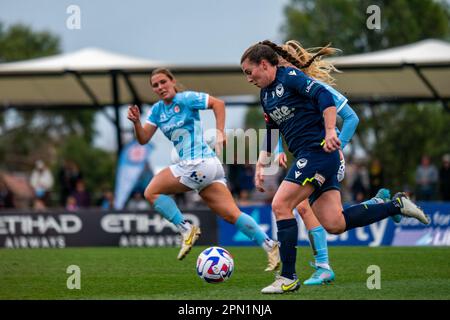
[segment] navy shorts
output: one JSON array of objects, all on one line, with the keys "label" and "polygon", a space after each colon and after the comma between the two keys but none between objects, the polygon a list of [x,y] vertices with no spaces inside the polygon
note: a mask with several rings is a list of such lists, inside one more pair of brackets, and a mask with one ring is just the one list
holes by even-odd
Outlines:
[{"label": "navy shorts", "polygon": [[335,151],[331,153],[328,153],[322,150],[317,150],[313,151],[309,151],[301,152],[296,161],[294,162],[284,180],[286,180],[300,185],[304,185],[309,182],[316,188],[309,198],[310,206],[323,193],[329,190],[340,190],[339,183],[337,179],[337,174],[340,164],[339,152]]}]

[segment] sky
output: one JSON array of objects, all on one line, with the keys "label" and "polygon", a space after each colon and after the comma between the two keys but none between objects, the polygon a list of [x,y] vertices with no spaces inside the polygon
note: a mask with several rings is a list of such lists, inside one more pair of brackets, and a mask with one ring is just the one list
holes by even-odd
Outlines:
[{"label": "sky", "polygon": [[[21,23],[28,25],[35,31],[49,31],[61,38],[61,50],[66,53],[89,47],[95,47],[127,55],[179,64],[238,64],[243,51],[254,42],[269,39],[279,42],[283,37],[281,29],[284,22],[284,8],[290,0],[169,0],[159,1],[129,0],[125,1],[113,0],[2,0],[0,4],[0,20],[6,27],[12,24]],[[104,115],[98,114],[96,118],[96,128],[98,132],[94,142],[96,146],[109,150],[116,150],[115,134],[111,134],[114,128]],[[151,160],[156,167],[164,166],[170,160],[167,155],[168,143],[160,133],[154,137],[156,148]],[[227,110],[226,128],[236,128],[241,126],[246,111],[246,107],[232,107]],[[214,126],[214,117],[212,112],[202,112],[201,116],[206,129]],[[72,5],[80,12],[79,28],[69,28],[66,22],[74,22]],[[132,129],[131,123],[126,119],[126,108],[122,108],[122,128]]]}]

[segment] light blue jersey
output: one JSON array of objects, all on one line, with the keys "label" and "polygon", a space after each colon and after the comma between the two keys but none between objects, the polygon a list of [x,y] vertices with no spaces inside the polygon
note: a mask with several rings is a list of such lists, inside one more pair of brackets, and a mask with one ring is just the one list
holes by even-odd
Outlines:
[{"label": "light blue jersey", "polygon": [[204,93],[189,91],[177,93],[173,99],[171,104],[167,105],[161,100],[154,104],[150,110],[147,119],[148,123],[161,129],[164,134],[174,145],[181,160],[189,160],[214,157],[215,153],[204,140],[199,114],[199,110],[207,109],[208,103],[209,95]]},{"label": "light blue jersey", "polygon": [[337,109],[337,113],[339,113],[342,108],[347,104],[348,100],[347,98],[331,86],[323,82],[316,80],[314,80],[324,86],[328,91],[332,94],[335,105]]}]

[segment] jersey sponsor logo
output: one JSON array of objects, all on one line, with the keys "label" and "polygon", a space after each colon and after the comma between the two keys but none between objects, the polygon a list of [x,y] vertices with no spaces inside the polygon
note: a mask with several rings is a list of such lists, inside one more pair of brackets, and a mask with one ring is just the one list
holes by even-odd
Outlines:
[{"label": "jersey sponsor logo", "polygon": [[307,86],[305,91],[307,92],[305,93],[309,93],[311,89],[316,82],[316,81],[307,80]]},{"label": "jersey sponsor logo", "polygon": [[325,181],[325,177],[321,175],[318,173],[317,172],[314,176],[314,178],[320,187],[321,186],[322,186]]},{"label": "jersey sponsor logo", "polygon": [[282,106],[280,109],[280,107],[276,107],[273,111],[269,113],[270,117],[277,123],[277,125],[291,118],[296,114],[293,112],[295,108],[290,109],[290,108],[286,106]]},{"label": "jersey sponsor logo", "polygon": [[297,171],[295,171],[295,179],[297,179],[302,173],[303,172]]},{"label": "jersey sponsor logo", "polygon": [[302,158],[298,160],[296,164],[297,168],[300,169],[304,168],[307,164],[308,160],[306,158]]},{"label": "jersey sponsor logo", "polygon": [[175,123],[161,126],[161,130],[165,133],[173,129],[182,127],[183,125],[184,127],[184,122],[185,121],[181,120]]},{"label": "jersey sponsor logo", "polygon": [[294,75],[297,75],[295,71],[296,70],[293,70],[291,71],[287,74],[292,76]]},{"label": "jersey sponsor logo", "polygon": [[282,84],[278,84],[275,89],[276,94],[278,97],[282,97],[284,93],[284,88]]}]

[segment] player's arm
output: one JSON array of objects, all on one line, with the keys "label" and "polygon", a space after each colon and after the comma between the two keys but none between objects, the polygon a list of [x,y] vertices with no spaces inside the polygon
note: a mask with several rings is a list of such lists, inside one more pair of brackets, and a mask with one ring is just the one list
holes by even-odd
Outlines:
[{"label": "player's arm", "polygon": [[333,97],[330,91],[324,86],[317,81],[308,77],[303,72],[298,72],[287,77],[289,77],[287,82],[289,86],[295,89],[300,95],[305,96],[312,100],[323,116],[325,127],[325,139],[323,147],[326,152],[331,152],[340,148],[340,142],[337,136],[336,129],[336,115],[337,111]]},{"label": "player's arm", "polygon": [[216,120],[216,144],[215,151],[220,154],[220,151],[224,143],[226,143],[226,137],[224,132],[225,120],[225,104],[223,100],[216,98],[212,96],[209,96],[208,101],[208,108],[211,108],[213,110]]},{"label": "player's arm", "polygon": [[347,104],[337,113],[343,120],[342,130],[339,135],[339,138],[341,142],[341,149],[343,150],[348,143],[349,143],[355,132],[359,122],[359,118],[352,108]]},{"label": "player's arm", "polygon": [[157,126],[148,122],[146,122],[143,127],[140,120],[140,113],[139,108],[135,105],[129,106],[127,118],[132,121],[136,138],[138,142],[142,145],[148,143],[151,139],[157,130]]}]

